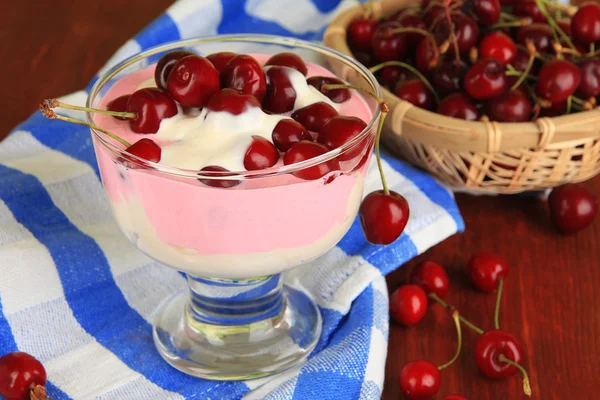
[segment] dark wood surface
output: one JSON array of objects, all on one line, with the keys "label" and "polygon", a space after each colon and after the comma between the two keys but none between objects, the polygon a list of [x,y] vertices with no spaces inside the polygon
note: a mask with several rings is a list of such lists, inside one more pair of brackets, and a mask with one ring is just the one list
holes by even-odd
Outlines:
[{"label": "dark wood surface", "polygon": [[[600,222],[576,235],[567,237],[557,234],[550,224],[545,203],[535,198],[501,197],[477,197],[457,195],[466,222],[467,232],[451,238],[389,276],[388,284],[391,291],[407,280],[411,270],[419,261],[430,259],[445,265],[451,274],[452,290],[448,298],[464,315],[485,328],[491,327],[494,296],[478,293],[469,286],[464,275],[465,264],[472,253],[484,249],[500,252],[509,260],[512,270],[506,284],[500,324],[519,338],[526,350],[525,364],[531,375],[534,399],[597,399],[596,388],[600,382],[600,302],[596,288],[600,283]],[[3,83],[1,101],[0,137],[31,114],[42,99],[67,93],[83,88],[114,51],[166,8],[172,0],[89,1],[40,1],[4,2],[0,16],[0,55]],[[440,364],[450,358],[454,351],[455,337],[450,317],[438,306],[430,309],[424,321],[416,328],[406,329],[391,323],[384,400],[400,399],[397,377],[403,365],[410,360],[424,358]],[[439,399],[452,392],[462,393],[470,400],[497,399],[523,399],[518,377],[504,381],[489,381],[478,373],[473,361],[472,347],[476,335],[465,331],[465,348],[459,362],[444,372]],[[600,178],[585,183],[600,194]]]}]

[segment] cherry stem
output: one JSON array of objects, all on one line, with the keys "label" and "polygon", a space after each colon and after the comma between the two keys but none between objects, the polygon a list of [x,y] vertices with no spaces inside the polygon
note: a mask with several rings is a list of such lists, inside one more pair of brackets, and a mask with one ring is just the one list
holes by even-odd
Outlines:
[{"label": "cherry stem", "polygon": [[87,112],[108,115],[116,117],[129,118],[133,119],[137,118],[137,114],[128,112],[119,112],[115,111],[103,110],[91,108],[72,105],[65,103],[61,102],[56,99],[46,99],[43,103],[45,107],[51,108],[61,108]]},{"label": "cherry stem", "polygon": [[408,64],[398,61],[387,61],[370,68],[370,73],[375,73],[381,69],[387,66],[397,66],[406,69],[416,75],[425,85],[432,93],[438,102],[441,100],[431,84],[424,75],[412,66]]},{"label": "cherry stem", "polygon": [[569,96],[567,99],[567,105],[566,112],[567,114],[571,113],[573,100],[573,96]]},{"label": "cherry stem", "polygon": [[[460,315],[458,317],[461,322],[474,331],[481,335],[485,332],[480,328],[469,321]],[[444,307],[444,308],[449,309],[451,306],[434,293],[429,293],[429,297]]]},{"label": "cherry stem", "polygon": [[531,388],[529,377],[527,372],[524,367],[517,363],[509,359],[501,353],[498,358],[499,361],[504,362],[513,366],[517,368],[522,373],[523,377],[523,390],[526,395],[530,397],[532,393]]},{"label": "cherry stem", "polygon": [[440,366],[438,366],[438,370],[442,370],[452,365],[458,358],[460,354],[462,347],[462,332],[460,322],[460,315],[455,309],[452,313],[452,317],[456,328],[457,336],[457,348],[455,353],[451,360],[444,364]]},{"label": "cherry stem", "polygon": [[595,52],[595,42],[591,42],[593,43],[590,43],[590,49],[588,55],[588,56],[592,56]]},{"label": "cherry stem", "polygon": [[520,27],[528,25],[531,22],[529,18],[522,18],[520,19],[511,21],[501,22],[492,25],[488,28],[493,29],[511,27]]},{"label": "cherry stem", "polygon": [[511,21],[515,21],[520,19],[519,18],[511,14],[505,12],[501,12],[500,15],[501,18],[505,20]]},{"label": "cherry stem", "polygon": [[496,299],[494,315],[494,325],[496,329],[500,329],[499,318],[499,314],[501,301],[504,282],[502,278],[500,278],[498,286],[498,289]]},{"label": "cherry stem", "polygon": [[39,106],[40,111],[46,118],[51,119],[56,119],[84,126],[104,133],[110,137],[117,141],[123,145],[127,148],[131,146],[131,144],[125,140],[112,133],[96,125],[87,123],[83,121],[68,117],[56,114],[53,110],[49,109],[44,103]]},{"label": "cherry stem", "polygon": [[455,26],[451,18],[451,13],[449,5],[449,1],[445,1],[444,8],[445,6],[445,12],[446,18],[448,22],[450,30],[450,41],[452,42],[455,53],[455,58],[456,68],[459,69],[460,67],[460,54],[459,49],[458,42],[455,31]]},{"label": "cherry stem", "polygon": [[531,52],[530,55],[526,69],[521,75],[519,78],[511,88],[511,91],[516,89],[526,80],[530,73],[534,64],[535,58],[535,50],[532,54]]},{"label": "cherry stem", "polygon": [[552,32],[556,42],[559,43],[560,41],[558,37],[559,36],[566,42],[571,49],[575,51],[580,55],[570,38],[560,27],[556,22],[554,18],[550,14],[547,9],[545,5],[549,3],[547,0],[535,0],[538,7],[542,13],[547,19],[549,24],[552,29]]},{"label": "cherry stem", "polygon": [[410,27],[405,27],[407,28],[401,27],[403,28],[398,28],[391,31],[391,34],[406,33],[417,33],[425,36],[427,40],[431,43],[433,48],[435,52],[433,60],[436,64],[439,58],[441,51],[438,47],[435,40],[434,36],[429,32],[423,29]]}]

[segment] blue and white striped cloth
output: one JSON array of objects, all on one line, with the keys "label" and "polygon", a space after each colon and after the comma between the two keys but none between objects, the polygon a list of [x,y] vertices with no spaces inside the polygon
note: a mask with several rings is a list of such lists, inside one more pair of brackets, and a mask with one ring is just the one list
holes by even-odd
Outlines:
[{"label": "blue and white striped cloth", "polygon": [[[391,247],[368,246],[357,221],[339,245],[316,262],[291,272],[285,279],[308,289],[319,304],[324,320],[324,330],[316,352],[302,365],[277,376],[244,382],[214,382],[189,377],[167,365],[154,348],[150,324],[157,305],[167,297],[187,287],[182,275],[144,256],[122,237],[111,217],[100,180],[88,129],[44,118],[36,113],[0,144],[0,355],[20,349],[40,359],[47,369],[49,395],[54,399],[259,399],[378,399],[382,391],[388,332],[388,296],[383,276],[413,257],[465,227],[451,193],[426,174],[388,156],[384,167],[392,188],[408,198],[412,215],[405,234]],[[355,1],[325,0],[181,0],[117,52],[108,65],[154,45],[176,39],[235,32],[260,32],[318,40],[331,17],[342,9],[354,5]],[[381,187],[375,165],[370,166],[365,192]],[[83,104],[86,94],[83,90],[63,98],[72,103]]]}]

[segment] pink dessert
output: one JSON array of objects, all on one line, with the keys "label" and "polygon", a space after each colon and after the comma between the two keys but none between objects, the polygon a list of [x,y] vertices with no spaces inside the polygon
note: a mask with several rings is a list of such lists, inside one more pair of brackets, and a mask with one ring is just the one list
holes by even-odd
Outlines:
[{"label": "pink dessert", "polygon": [[[100,171],[117,223],[125,235],[145,253],[167,265],[197,276],[238,279],[276,274],[319,257],[336,244],[347,231],[357,215],[363,192],[363,181],[371,151],[375,130],[363,142],[328,163],[330,169],[277,174],[277,168],[302,160],[302,146],[313,149],[336,147],[335,138],[324,139],[311,129],[305,143],[288,143],[274,136],[273,131],[281,121],[293,121],[290,115],[307,127],[319,123],[313,119],[307,120],[301,115],[307,106],[337,111],[338,115],[358,117],[367,124],[372,120],[372,107],[356,92],[350,89],[349,96],[327,96],[306,82],[309,77],[334,77],[326,68],[306,63],[306,74],[298,67],[264,66],[270,55],[252,55],[259,62],[270,84],[279,79],[291,85],[297,97],[286,103],[269,91],[253,95],[263,102],[254,107],[254,96],[234,113],[220,110],[217,97],[202,100],[204,108],[180,106],[188,100],[182,96],[175,115],[162,119],[156,133],[135,133],[129,121],[98,114],[93,117],[96,124],[131,143],[148,137],[160,147],[159,164],[184,170],[178,175],[162,171],[158,168],[133,166],[93,137]],[[114,84],[101,99],[99,108],[106,109],[110,102],[144,87],[155,87],[155,64],[125,77]],[[242,172],[250,169],[276,171],[272,175],[235,181],[198,179],[189,176],[204,169]],[[209,58],[221,75],[221,85],[231,66]],[[249,157],[250,148],[258,149],[260,157]],[[313,145],[309,141],[318,141],[325,144]]]}]

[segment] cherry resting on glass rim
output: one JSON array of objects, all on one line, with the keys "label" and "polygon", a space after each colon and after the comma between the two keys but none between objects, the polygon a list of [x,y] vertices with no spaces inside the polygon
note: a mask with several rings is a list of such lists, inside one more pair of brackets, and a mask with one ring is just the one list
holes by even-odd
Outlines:
[{"label": "cherry resting on glass rim", "polygon": [[352,49],[363,51],[370,51],[373,37],[376,30],[379,24],[377,20],[373,18],[359,17],[351,22],[348,27],[348,40]]},{"label": "cherry resting on glass rim", "polygon": [[411,283],[418,285],[428,293],[433,293],[442,299],[446,296],[449,290],[449,279],[444,268],[440,264],[430,261],[425,261],[417,266],[411,273]]},{"label": "cherry resting on glass rim", "polygon": [[573,16],[571,26],[571,32],[574,39],[579,42],[586,45],[600,41],[600,5],[593,3],[587,3],[580,6],[576,14]]},{"label": "cherry resting on glass rim", "polygon": [[159,162],[161,159],[161,148],[153,141],[151,139],[143,138],[138,141],[127,148],[126,151],[136,156],[152,162]]},{"label": "cherry resting on glass rim", "polygon": [[231,52],[219,52],[208,55],[207,58],[213,65],[218,72],[221,73],[225,67],[232,59],[238,55],[238,54]]},{"label": "cherry resting on glass rim", "polygon": [[243,94],[233,89],[222,89],[214,94],[210,99],[206,106],[207,110],[219,112],[220,111],[225,111],[235,115],[242,114],[247,109],[251,107],[256,107],[260,108],[261,105],[255,97],[251,95]]},{"label": "cherry resting on glass rim", "polygon": [[[128,94],[116,98],[110,101],[106,106],[107,110],[111,111],[120,112],[127,112],[127,104],[130,97],[130,95]],[[115,118],[121,120],[128,120],[129,118],[113,116],[113,118]]]},{"label": "cherry resting on glass rim", "polygon": [[589,59],[582,62],[579,66],[581,74],[581,81],[577,93],[581,97],[586,98],[600,96],[600,60],[596,59]]},{"label": "cherry resting on glass rim", "polygon": [[529,120],[531,116],[533,108],[528,96],[523,90],[515,89],[517,90],[511,90],[489,100],[486,104],[485,109],[487,115],[491,121],[504,122],[524,122]]},{"label": "cherry resting on glass rim", "polygon": [[522,364],[522,349],[517,339],[513,335],[498,329],[485,332],[477,338],[474,348],[474,355],[476,364],[480,371],[488,377],[495,379],[505,379],[514,375],[517,371],[516,367],[508,363],[499,360],[500,354],[508,359],[518,364]]},{"label": "cherry resting on glass rim", "polygon": [[467,271],[469,279],[474,286],[480,290],[486,292],[493,292],[497,289],[499,280],[507,278],[509,271],[509,266],[507,262],[504,258],[497,254],[489,252],[480,252],[471,258],[467,266]]},{"label": "cherry resting on glass rim", "polygon": [[314,87],[331,100],[335,103],[342,103],[350,99],[351,95],[349,89],[345,88],[339,89],[327,90],[323,89],[323,85],[330,84],[344,84],[344,82],[337,78],[332,77],[314,76],[307,79],[307,84]]},{"label": "cherry resting on glass rim", "polygon": [[[300,141],[292,146],[283,156],[284,165],[289,165],[297,163],[317,157],[328,152],[330,149],[322,144],[309,141]],[[321,163],[317,165],[299,170],[293,173],[296,177],[307,180],[316,180],[333,171],[340,170],[340,166],[337,159],[333,159],[326,162]]]},{"label": "cherry resting on glass rim", "polygon": [[174,117],[178,111],[177,106],[173,99],[165,92],[157,88],[144,88],[136,91],[130,96],[127,105],[127,111],[136,114],[136,118],[129,118],[129,122],[132,132],[148,134],[155,133],[159,130],[161,121],[166,118]]},{"label": "cherry resting on glass rim", "polygon": [[497,23],[500,17],[501,10],[499,0],[473,0],[472,9],[478,20],[483,26],[488,26]]},{"label": "cherry resting on glass rim", "polygon": [[203,57],[195,55],[190,55],[182,58],[174,65],[167,79],[167,90],[170,96],[176,101],[182,105],[192,107],[203,107],[214,93],[220,89],[219,76],[218,72],[210,61]]},{"label": "cherry resting on glass rim", "polygon": [[360,221],[367,240],[372,244],[387,245],[395,241],[401,234],[404,230],[409,219],[410,212],[408,203],[405,198],[396,192],[390,191],[387,196],[383,189],[369,193],[363,200],[359,209]]},{"label": "cherry resting on glass rim", "polygon": [[[219,188],[230,188],[236,186],[241,182],[237,180],[228,180],[222,179],[224,180],[212,179],[199,179],[202,183],[208,186]],[[200,170],[201,173],[208,172],[229,172],[229,170],[219,166],[206,166]],[[214,175],[217,176],[224,176],[222,175]],[[227,176],[227,174],[224,175]]]},{"label": "cherry resting on glass rim", "polygon": [[244,157],[244,166],[248,171],[259,170],[269,168],[275,165],[279,158],[279,153],[276,147],[268,140],[259,136],[253,136],[253,140],[251,144],[248,148]]},{"label": "cherry resting on glass rim", "polygon": [[274,127],[272,134],[272,140],[274,144],[280,151],[285,152],[294,144],[303,140],[312,141],[312,137],[306,128],[296,121],[292,119],[283,119]]},{"label": "cherry resting on glass rim", "polygon": [[582,230],[591,224],[597,215],[598,209],[596,198],[583,186],[576,184],[569,184],[554,189],[551,193],[548,199],[551,215],[554,225],[564,233],[573,233]]},{"label": "cherry resting on glass rim", "polygon": [[293,53],[287,52],[282,52],[284,53],[279,53],[269,58],[265,64],[267,66],[279,66],[288,67],[297,70],[305,76],[307,75],[308,71],[307,67],[303,60],[297,55]]},{"label": "cherry resting on glass rim", "polygon": [[506,90],[507,86],[507,78],[504,70],[504,66],[496,60],[491,57],[486,59],[481,59],[468,70],[464,78],[464,87],[467,93],[474,98],[480,100],[489,99],[498,95]]},{"label": "cherry resting on glass rim", "polygon": [[307,130],[315,132],[319,132],[322,127],[332,118],[338,115],[337,111],[331,105],[324,102],[317,102],[297,110],[291,115],[292,118],[303,125]]},{"label": "cherry resting on glass rim", "polygon": [[[357,136],[365,129],[367,125],[362,119],[355,117],[338,115],[332,118],[326,123],[324,124],[319,133],[317,140],[331,149],[339,148],[349,141]],[[340,161],[347,161],[359,155],[365,148],[359,143],[338,157]]]},{"label": "cherry resting on glass rim", "polygon": [[42,386],[46,384],[46,372],[42,364],[32,356],[23,352],[13,352],[0,357],[0,394],[7,400],[21,400],[30,399],[30,385],[40,385]]},{"label": "cherry resting on glass rim", "polygon": [[435,100],[432,93],[423,82],[421,79],[416,78],[405,81],[399,84],[394,91],[394,93],[397,97],[425,110],[431,110],[435,104]]},{"label": "cherry resting on glass rim", "polygon": [[221,87],[235,89],[245,94],[249,94],[255,96],[260,103],[266,94],[266,77],[259,63],[252,57],[248,55],[242,54],[233,58],[226,66],[221,73]]},{"label": "cherry resting on glass rim", "polygon": [[505,65],[510,64],[517,55],[517,48],[512,38],[502,32],[496,31],[489,34],[482,39],[479,45],[479,54],[480,58],[494,58],[502,64]]},{"label": "cherry resting on glass rim", "polygon": [[191,55],[195,55],[191,51],[183,50],[174,50],[176,51],[171,51],[162,56],[157,63],[155,68],[154,75],[155,82],[158,88],[167,91],[167,80],[170,73],[175,64],[182,58]]},{"label": "cherry resting on glass rim", "polygon": [[394,291],[390,299],[390,314],[397,323],[407,327],[415,325],[422,320],[426,313],[428,305],[428,301],[426,293],[420,286],[414,285],[403,285]]},{"label": "cherry resting on glass rim", "polygon": [[266,70],[267,86],[266,94],[262,102],[263,108],[265,110],[277,114],[285,113],[293,110],[296,99],[296,92],[293,87],[288,75],[289,67],[277,66],[272,66]]},{"label": "cherry resting on glass rim", "polygon": [[459,92],[450,95],[443,99],[438,106],[437,113],[451,117],[471,121],[475,121],[480,118],[480,114],[476,106],[468,96]]},{"label": "cherry resting on glass rim", "polygon": [[376,58],[378,60],[382,62],[387,61],[399,60],[404,58],[407,52],[406,35],[403,33],[393,33],[394,30],[401,28],[401,24],[396,21],[389,22],[385,22],[378,27],[373,37],[372,44],[372,51]]},{"label": "cherry resting on glass rim", "polygon": [[401,391],[406,400],[421,400],[430,399],[438,393],[440,387],[441,375],[437,367],[431,362],[423,360],[410,362],[403,367],[400,374],[399,381]]},{"label": "cherry resting on glass rim", "polygon": [[550,101],[553,103],[558,103],[567,100],[577,89],[581,80],[581,73],[578,67],[569,61],[556,59],[546,62],[543,66],[539,74],[536,89],[536,93],[542,98]]}]

